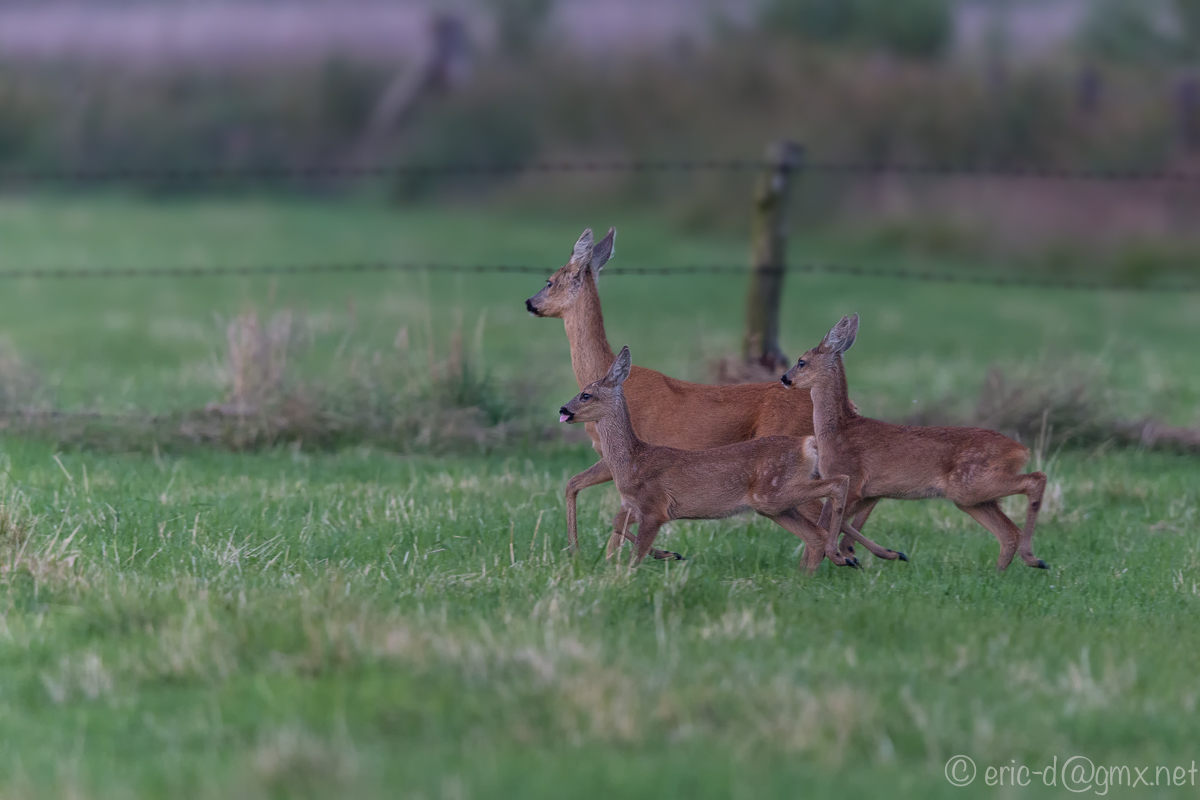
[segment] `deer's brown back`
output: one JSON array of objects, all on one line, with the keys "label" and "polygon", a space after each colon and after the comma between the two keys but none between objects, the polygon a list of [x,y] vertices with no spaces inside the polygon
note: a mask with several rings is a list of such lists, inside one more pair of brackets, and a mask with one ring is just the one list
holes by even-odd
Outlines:
[{"label": "deer's brown back", "polygon": [[[639,438],[648,443],[688,450],[704,450],[771,435],[809,436],[813,434],[811,398],[808,391],[788,390],[777,382],[734,385],[705,385],[676,380],[655,371],[634,366],[623,387],[634,429]],[[588,433],[598,442],[592,425]]]},{"label": "deer's brown back", "polygon": [[1019,471],[1029,459],[1029,449],[996,431],[979,428],[901,426],[867,418],[860,417],[839,432],[837,448],[826,448],[821,455],[822,472],[841,469],[848,474],[860,474],[864,481],[864,496],[910,497],[915,498],[943,496],[947,482],[972,480],[992,471],[1010,473]]}]

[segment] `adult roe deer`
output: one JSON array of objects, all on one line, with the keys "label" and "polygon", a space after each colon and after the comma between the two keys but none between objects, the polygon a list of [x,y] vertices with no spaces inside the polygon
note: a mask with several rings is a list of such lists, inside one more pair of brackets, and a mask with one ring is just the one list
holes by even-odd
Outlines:
[{"label": "adult roe deer", "polygon": [[616,357],[605,376],[591,384],[560,409],[560,422],[595,423],[604,455],[624,505],[638,525],[634,563],[640,563],[649,551],[662,524],[675,519],[720,519],[750,509],[774,521],[806,542],[805,563],[810,573],[818,567],[825,554],[826,534],[796,510],[803,503],[829,497],[831,504],[830,536],[839,529],[849,480],[846,475],[822,479],[816,477],[817,455],[812,437],[770,436],[704,450],[688,450],[649,444],[636,435],[622,387],[631,374],[631,356],[626,346]]},{"label": "adult roe deer", "polygon": [[[790,392],[776,381],[736,385],[705,385],[676,380],[653,370],[635,366],[623,388],[635,432],[646,442],[689,450],[706,449],[771,435],[812,435],[812,402],[805,392]],[[575,244],[570,260],[547,280],[546,286],[526,301],[526,309],[537,317],[562,318],[568,339],[573,370],[580,389],[603,377],[615,359],[606,335],[598,290],[599,273],[614,253],[614,228],[601,240],[595,243],[591,229],[586,229]],[[602,459],[587,470],[571,478],[566,489],[569,543],[573,552],[577,547],[576,505],[578,492],[614,479],[605,459],[595,424],[585,427]],[[629,513],[624,507],[615,517],[608,552],[610,556],[624,539],[631,539]],[[849,534],[880,558],[907,560],[904,554],[880,546],[856,533]],[[819,519],[819,508],[815,503],[805,507],[812,521]],[[854,563],[852,546],[843,542],[843,557]],[[657,558],[679,558],[678,554],[657,550],[652,553]]]},{"label": "adult roe deer", "polygon": [[[780,379],[788,388],[810,389],[814,410],[814,425],[821,474],[847,474],[851,481],[843,520],[855,519],[853,525],[860,529],[879,499],[948,498],[997,537],[1002,546],[997,569],[1006,570],[1017,551],[1030,567],[1047,568],[1046,563],[1033,555],[1031,542],[1047,479],[1043,472],[1021,473],[1031,454],[1028,448],[995,431],[980,428],[900,426],[860,416],[848,401],[848,390],[842,355],[856,341],[858,315],[842,318],[816,347],[805,353]],[[1024,493],[1029,502],[1024,530],[1018,529],[999,507],[998,499]],[[831,528],[825,553],[834,551],[837,531]]]}]

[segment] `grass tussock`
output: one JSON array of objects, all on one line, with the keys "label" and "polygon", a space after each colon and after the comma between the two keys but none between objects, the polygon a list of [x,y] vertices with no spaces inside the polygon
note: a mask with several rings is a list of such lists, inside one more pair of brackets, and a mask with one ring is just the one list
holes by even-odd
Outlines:
[{"label": "grass tussock", "polygon": [[[328,361],[321,360],[315,333],[286,308],[265,318],[252,309],[222,323],[222,348],[216,359],[215,377],[223,396],[199,409],[161,414],[70,412],[51,411],[18,404],[3,419],[7,428],[52,439],[62,445],[121,450],[168,449],[199,445],[244,451],[287,444],[323,449],[365,443],[402,451],[484,450],[525,439],[546,437],[551,429],[534,424],[526,410],[530,400],[520,387],[500,385],[480,363],[482,358],[464,345],[461,314],[444,350],[434,346],[432,333],[425,353],[415,353],[406,327],[398,331],[391,353],[354,347],[346,334]],[[476,325],[475,342],[482,341],[484,318]]]},{"label": "grass tussock", "polygon": [[947,397],[923,406],[902,420],[905,425],[966,425],[996,430],[1034,448],[1043,455],[1048,448],[1068,446],[1093,446],[1107,443],[1200,453],[1200,430],[1166,425],[1153,419],[1123,420],[1115,417],[1095,381],[1082,373],[1066,371],[1015,378],[994,367],[987,373],[974,408],[964,412],[961,398]]},{"label": "grass tussock", "polygon": [[37,531],[40,518],[31,511],[28,500],[22,493],[5,487],[0,494],[0,583],[9,583],[19,576],[30,576],[35,582],[59,584],[69,582],[77,577],[75,566],[81,552],[73,546],[82,525],[67,533],[61,525],[49,536]]}]

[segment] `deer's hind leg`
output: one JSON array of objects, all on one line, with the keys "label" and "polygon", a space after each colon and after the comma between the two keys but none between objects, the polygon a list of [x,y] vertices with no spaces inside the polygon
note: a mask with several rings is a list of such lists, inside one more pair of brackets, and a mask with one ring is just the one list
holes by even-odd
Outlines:
[{"label": "deer's hind leg", "polygon": [[793,510],[789,510],[777,515],[764,515],[801,539],[805,544],[805,555],[804,566],[809,575],[815,572],[825,557],[825,545],[827,534],[803,515]]},{"label": "deer's hind leg", "polygon": [[651,552],[653,543],[661,526],[667,522],[667,518],[654,515],[645,515],[640,520],[632,566],[637,566],[642,562],[647,554]]},{"label": "deer's hind leg", "polygon": [[[958,506],[978,520],[1001,539],[1002,547],[1000,569],[1005,569],[1011,562],[1013,554],[1018,553],[1029,567],[1048,569],[1045,562],[1035,556],[1032,550],[1032,539],[1047,480],[1046,475],[1040,471],[1026,474],[1009,474],[995,480],[996,485],[987,487],[986,492],[955,492],[958,497],[951,497]],[[998,499],[1017,494],[1027,495],[1028,507],[1024,529],[1019,529],[999,508]],[[994,521],[992,526],[971,512],[971,508],[984,508],[989,506],[995,507],[985,511],[984,516]],[[1007,537],[1013,538],[1011,548],[1006,545]],[[998,527],[1004,530],[1004,539],[997,531]]]},{"label": "deer's hind leg", "polygon": [[1008,567],[1017,551],[1021,532],[1000,508],[996,499],[968,507],[956,502],[957,507],[969,515],[995,535],[1002,547],[997,563],[997,571],[1003,571]]},{"label": "deer's hind leg", "polygon": [[1032,550],[1032,539],[1045,490],[1048,477],[1040,471],[1019,476],[1025,484],[1025,491],[1028,501],[1028,507],[1025,525],[1021,533],[1018,550],[1025,563],[1030,566],[1044,569],[1048,568],[1047,564],[1042,560],[1035,557]]}]

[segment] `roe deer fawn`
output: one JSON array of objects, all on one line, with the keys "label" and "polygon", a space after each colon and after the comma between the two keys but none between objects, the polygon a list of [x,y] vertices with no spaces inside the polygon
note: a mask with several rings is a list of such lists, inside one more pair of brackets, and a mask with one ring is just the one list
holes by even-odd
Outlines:
[{"label": "roe deer fawn", "polygon": [[560,421],[595,423],[607,463],[625,507],[638,525],[634,563],[639,563],[648,554],[662,524],[675,519],[720,519],[751,508],[806,541],[805,566],[812,573],[826,554],[826,534],[797,511],[797,505],[827,497],[831,503],[830,535],[835,535],[840,526],[849,479],[845,475],[823,479],[816,478],[817,455],[812,437],[771,436],[704,450],[687,450],[648,444],[635,434],[622,386],[631,375],[631,357],[627,347],[620,352],[603,378],[586,386],[583,391],[560,409]]},{"label": "roe deer fawn", "polygon": [[[813,407],[807,392],[789,392],[776,381],[737,385],[705,385],[676,380],[655,371],[635,366],[623,388],[635,432],[646,442],[689,450],[701,450],[772,435],[811,436]],[[598,288],[599,273],[614,251],[615,229],[594,244],[592,229],[586,229],[576,243],[570,260],[550,277],[543,289],[526,301],[527,310],[535,316],[562,318],[567,334],[574,373],[581,389],[604,376],[615,359],[605,331]],[[595,424],[585,426],[603,460],[569,480],[566,490],[569,544],[573,552],[577,547],[576,502],[580,490],[613,480]],[[609,555],[626,539],[633,540],[629,510],[623,507],[614,519]],[[880,546],[855,532],[850,535],[880,558],[907,560],[903,554]],[[804,508],[813,522],[819,518],[819,504],[811,503]],[[657,558],[678,558],[678,554],[657,550],[652,553]],[[853,560],[853,547],[843,541],[843,555]]]},{"label": "roe deer fawn", "polygon": [[[1021,473],[1030,456],[1028,448],[995,431],[980,428],[899,426],[860,416],[850,405],[842,354],[854,343],[858,328],[858,315],[840,320],[816,347],[806,352],[780,380],[787,387],[811,390],[821,475],[846,474],[851,479],[842,528],[861,527],[879,499],[948,498],[997,537],[1001,546],[997,569],[1006,570],[1017,552],[1030,567],[1047,568],[1032,552],[1032,538],[1047,479],[1043,472]],[[1029,502],[1024,530],[1020,530],[1001,510],[997,500],[1015,494],[1025,494]],[[825,553],[834,551],[836,531],[831,528]]]}]

